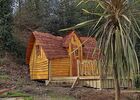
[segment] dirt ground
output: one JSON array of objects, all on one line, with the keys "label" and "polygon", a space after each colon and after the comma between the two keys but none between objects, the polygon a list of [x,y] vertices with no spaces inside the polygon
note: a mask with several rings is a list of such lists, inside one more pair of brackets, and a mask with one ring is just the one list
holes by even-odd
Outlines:
[{"label": "dirt ground", "polygon": [[[32,99],[35,100],[114,100],[114,90],[99,90],[91,88],[77,86],[76,88],[72,89],[70,87],[66,86],[58,86],[50,85],[47,87],[46,87],[44,82],[31,81],[29,78],[28,67],[27,65],[22,65],[14,63],[11,63],[11,61],[5,61],[8,63],[0,65],[0,90],[14,86],[16,86],[17,87],[13,90],[11,91],[19,91],[27,94],[33,97]],[[133,93],[131,92],[126,91],[126,92],[121,93],[121,100],[140,100],[140,93],[134,92]]]}]

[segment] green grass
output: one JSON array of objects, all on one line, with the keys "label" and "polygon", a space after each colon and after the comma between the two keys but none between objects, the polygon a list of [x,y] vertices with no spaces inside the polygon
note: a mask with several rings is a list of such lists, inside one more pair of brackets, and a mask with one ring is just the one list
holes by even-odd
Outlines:
[{"label": "green grass", "polygon": [[13,91],[11,92],[7,92],[5,93],[0,95],[0,98],[4,98],[7,97],[5,98],[10,97],[8,98],[13,97],[23,97],[24,99],[25,100],[33,100],[33,98],[27,94],[17,91]]},{"label": "green grass", "polygon": [[[0,98],[12,98],[15,97],[13,98],[20,97],[25,99],[23,100],[34,100],[34,96],[31,96],[25,93],[18,91],[10,91],[12,92],[7,92],[1,95],[0,94]],[[52,91],[50,91],[49,93],[48,91],[47,98],[50,100],[76,100],[74,97],[67,95],[56,93]],[[37,96],[39,99],[42,98],[42,100],[45,98],[41,96]]]},{"label": "green grass", "polygon": [[7,96],[16,97],[24,97],[29,96],[27,94],[19,92],[7,92]]},{"label": "green grass", "polygon": [[136,90],[140,90],[140,88],[136,88]]},{"label": "green grass", "polygon": [[24,97],[24,100],[33,100],[33,97]]},{"label": "green grass", "polygon": [[9,76],[7,75],[0,75],[0,80],[8,80],[9,78]]}]

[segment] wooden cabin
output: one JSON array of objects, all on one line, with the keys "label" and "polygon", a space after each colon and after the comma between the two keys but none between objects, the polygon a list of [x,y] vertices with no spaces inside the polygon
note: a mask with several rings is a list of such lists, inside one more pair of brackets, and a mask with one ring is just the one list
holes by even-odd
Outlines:
[{"label": "wooden cabin", "polygon": [[[113,88],[114,86],[112,74],[111,77],[104,78],[103,80],[101,76],[103,76],[102,72],[100,67],[97,67],[97,61],[100,57],[99,56],[99,51],[96,47],[96,39],[92,37],[81,37],[77,36],[76,32],[74,31],[71,32],[64,37],[56,36],[53,35],[48,33],[43,33],[35,31],[31,34],[28,45],[26,55],[26,63],[29,64],[30,74],[30,78],[33,80],[48,80],[47,82],[58,80],[56,81],[64,80],[62,81],[69,80],[73,82],[72,88],[74,86],[78,80],[82,80],[80,81],[83,85],[101,89],[104,88]],[[123,83],[123,87],[128,87],[128,83]],[[95,51],[94,53],[92,52]]]}]

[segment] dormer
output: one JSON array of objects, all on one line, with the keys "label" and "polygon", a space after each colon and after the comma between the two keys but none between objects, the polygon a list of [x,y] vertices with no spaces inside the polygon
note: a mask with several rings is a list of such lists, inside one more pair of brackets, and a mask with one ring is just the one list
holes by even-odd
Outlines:
[{"label": "dormer", "polygon": [[70,32],[67,36],[64,37],[63,46],[64,47],[67,49],[69,55],[74,57],[78,59],[81,59],[82,55],[82,45],[80,40],[75,31]]}]

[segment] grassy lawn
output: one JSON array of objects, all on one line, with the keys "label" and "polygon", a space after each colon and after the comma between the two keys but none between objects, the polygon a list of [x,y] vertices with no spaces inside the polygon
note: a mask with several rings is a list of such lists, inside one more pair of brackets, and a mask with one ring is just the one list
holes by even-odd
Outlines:
[{"label": "grassy lawn", "polygon": [[21,97],[25,99],[23,100],[33,100],[33,98],[27,94],[17,91],[13,91],[11,92],[7,92],[1,95],[0,94],[0,98],[12,98]]},{"label": "grassy lawn", "polygon": [[6,80],[4,81],[9,80],[9,76],[7,75],[0,75],[0,80]]},{"label": "grassy lawn", "polygon": [[20,92],[21,91],[14,91],[10,92],[7,92],[1,95],[0,94],[0,98],[15,98],[20,97],[24,99],[25,100],[76,100],[74,97],[66,95],[58,94],[57,94],[53,92],[50,92],[46,95],[48,96],[32,96],[28,94]]}]

